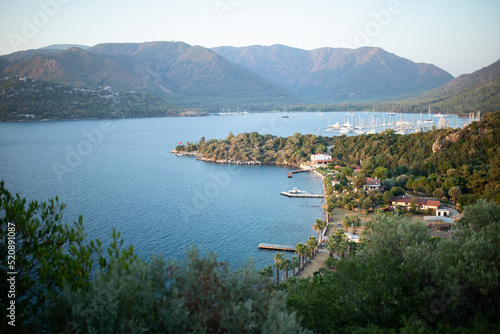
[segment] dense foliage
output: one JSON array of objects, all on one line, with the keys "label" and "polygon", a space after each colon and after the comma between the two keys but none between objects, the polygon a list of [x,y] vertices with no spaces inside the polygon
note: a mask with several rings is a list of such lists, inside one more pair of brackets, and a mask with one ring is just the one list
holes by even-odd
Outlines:
[{"label": "dense foliage", "polygon": [[185,145],[180,145],[176,147],[177,151],[191,152],[195,151],[207,159],[214,160],[231,160],[244,162],[255,161],[268,164],[276,163],[279,164],[291,164],[295,165],[310,160],[310,155],[317,153],[325,153],[328,143],[328,139],[321,136],[296,134],[286,138],[269,135],[261,135],[256,132],[239,134],[235,137],[231,132],[225,140],[220,140],[212,139],[207,141],[203,138],[197,143],[188,143]]},{"label": "dense foliage", "polygon": [[8,333],[223,333],[307,333],[301,327],[294,312],[287,310],[285,295],[274,289],[270,279],[258,274],[251,262],[234,271],[227,263],[219,261],[213,252],[208,252],[204,255],[192,247],[187,250],[187,257],[184,261],[167,260],[158,256],[146,261],[136,256],[132,246],[124,250],[119,233],[113,232],[113,240],[106,252],[101,252],[101,243],[97,240],[88,241],[83,231],[82,217],[72,225],[63,222],[64,205],[58,203],[57,198],[46,203],[29,202],[17,195],[13,197],[0,182],[0,254],[3,259],[0,264],[0,306],[2,310],[1,333]]},{"label": "dense foliage", "polygon": [[47,119],[117,118],[134,117],[151,117],[174,116],[180,115],[184,111],[171,103],[149,94],[134,92],[120,92],[110,87],[102,87],[93,89],[87,88],[74,88],[57,84],[25,78],[14,77],[8,79],[0,80],[0,121],[16,120]]},{"label": "dense foliage", "polygon": [[386,176],[396,182],[399,175],[407,175],[407,180],[400,186],[430,194],[439,189],[453,197],[449,193],[452,188],[459,187],[460,193],[456,198],[462,206],[473,202],[478,198],[483,197],[500,202],[500,112],[496,112],[485,115],[481,121],[475,122],[462,129],[446,129],[427,132],[420,132],[402,136],[389,131],[378,134],[336,138],[335,145],[332,150],[332,156],[340,161],[350,165],[360,165],[367,176],[373,176],[377,168],[381,167],[387,169]]},{"label": "dense foliage", "polygon": [[500,325],[498,317],[500,292],[500,205],[480,200],[476,205],[467,207],[457,231],[451,239],[432,239],[425,226],[401,217],[384,215],[374,218],[367,233],[365,242],[356,254],[339,262],[334,271],[317,275],[312,280],[292,281],[286,284],[288,294],[288,305],[302,317],[304,326],[318,333],[386,333],[390,332],[419,333],[449,332],[454,333],[491,333],[498,332]]}]

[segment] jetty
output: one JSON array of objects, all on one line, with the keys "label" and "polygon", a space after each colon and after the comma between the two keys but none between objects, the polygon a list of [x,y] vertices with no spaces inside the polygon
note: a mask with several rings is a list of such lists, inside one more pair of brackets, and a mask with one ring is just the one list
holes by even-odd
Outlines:
[{"label": "jetty", "polygon": [[297,251],[295,247],[295,246],[286,245],[272,244],[264,243],[260,243],[258,247],[260,249],[273,250],[288,251],[295,252]]},{"label": "jetty", "polygon": [[293,176],[293,174],[297,173],[301,173],[309,171],[308,169],[299,169],[301,170],[289,171],[288,174],[288,178],[292,178]]}]

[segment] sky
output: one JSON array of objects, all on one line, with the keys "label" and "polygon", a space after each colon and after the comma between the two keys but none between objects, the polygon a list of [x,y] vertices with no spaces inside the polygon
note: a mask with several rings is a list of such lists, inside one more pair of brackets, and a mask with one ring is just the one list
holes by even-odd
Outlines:
[{"label": "sky", "polygon": [[356,48],[362,46],[375,46],[416,62],[431,63],[447,71],[454,76],[469,73],[491,64],[500,58],[500,1],[494,0],[288,0],[87,0],[0,0],[0,55],[28,49],[34,49],[54,44],[78,44],[92,46],[100,43],[117,42],[180,41],[205,47],[263,45],[282,44],[307,50],[325,47],[335,47]]}]

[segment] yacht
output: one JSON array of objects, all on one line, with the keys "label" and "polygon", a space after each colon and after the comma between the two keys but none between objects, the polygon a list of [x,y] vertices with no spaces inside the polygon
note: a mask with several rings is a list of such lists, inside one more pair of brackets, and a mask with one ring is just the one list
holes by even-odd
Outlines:
[{"label": "yacht", "polygon": [[429,111],[429,115],[428,118],[422,123],[427,124],[433,124],[433,120],[431,118],[431,113],[430,108],[429,106],[428,113]]},{"label": "yacht", "polygon": [[342,127],[341,126],[338,121],[337,123],[336,121],[336,123],[332,125],[328,125],[328,129],[337,130],[338,130]]},{"label": "yacht", "polygon": [[351,131],[351,129],[347,127],[342,127],[339,132],[339,133],[344,134],[350,133]]}]

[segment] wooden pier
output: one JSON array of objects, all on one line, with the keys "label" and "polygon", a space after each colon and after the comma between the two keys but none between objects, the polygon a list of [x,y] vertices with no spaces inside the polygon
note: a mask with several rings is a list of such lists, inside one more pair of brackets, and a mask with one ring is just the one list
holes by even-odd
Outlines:
[{"label": "wooden pier", "polygon": [[274,250],[287,251],[296,252],[296,250],[295,246],[286,245],[272,244],[264,243],[260,243],[258,247],[259,249]]},{"label": "wooden pier", "polygon": [[292,178],[293,176],[293,174],[298,173],[306,172],[310,170],[306,169],[299,169],[301,170],[297,170],[288,172],[288,178]]}]

